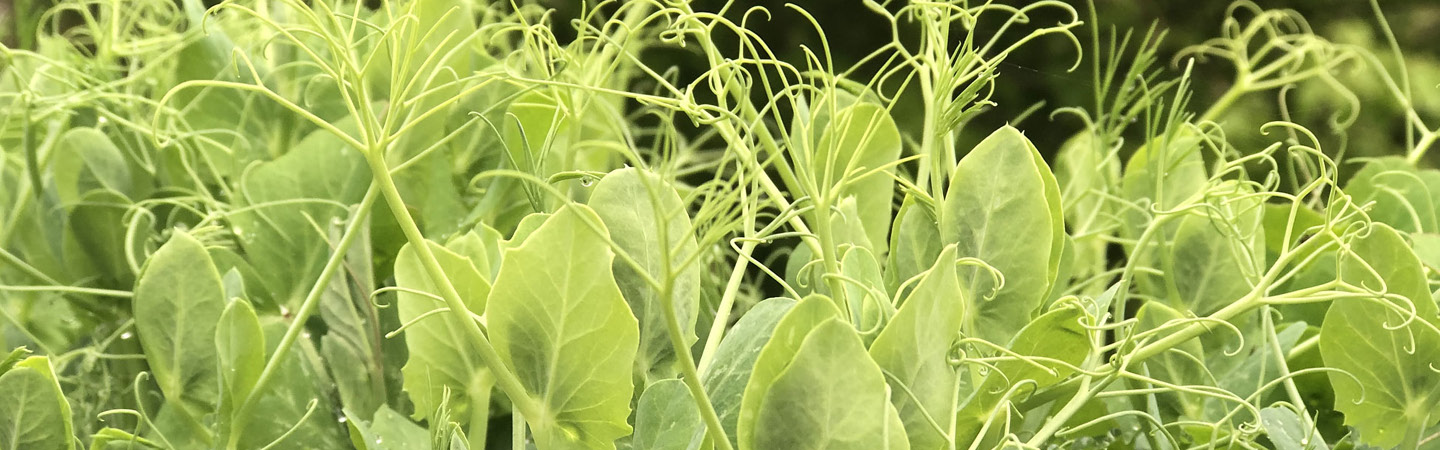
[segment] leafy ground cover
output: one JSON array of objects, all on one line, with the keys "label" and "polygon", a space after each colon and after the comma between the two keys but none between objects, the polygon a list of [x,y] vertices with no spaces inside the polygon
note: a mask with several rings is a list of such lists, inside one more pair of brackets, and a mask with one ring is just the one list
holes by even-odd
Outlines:
[{"label": "leafy ground cover", "polygon": [[[1440,448],[1440,319],[1430,281],[1440,277],[1440,172],[1420,165],[1440,132],[1412,101],[1416,91],[1398,44],[1379,50],[1331,42],[1294,12],[1235,3],[1214,34],[1171,60],[1158,54],[1164,31],[1107,28],[1104,11],[1047,0],[1017,7],[985,2],[869,1],[848,6],[889,23],[890,43],[852,66],[838,66],[824,37],[846,28],[812,21],[804,9],[729,4],[715,12],[665,0],[589,3],[573,21],[537,5],[432,1],[145,1],[67,1],[40,12],[16,9],[20,42],[3,48],[0,197],[0,348],[11,349],[0,362],[0,449],[529,448],[547,449]],[[1082,107],[1031,108],[971,147],[956,137],[990,107],[1001,63],[1038,42],[1064,42],[1094,101]],[[1406,139],[1385,158],[1350,158],[1289,118],[1285,93],[1295,85],[1324,86],[1339,100],[1330,125],[1342,131],[1361,115],[1349,84],[1361,70],[1403,114],[1388,119]],[[782,14],[800,17],[822,44],[804,47],[802,60],[784,60],[747,26]],[[1192,100],[1196,64],[1233,67],[1228,90],[1213,103]],[[1025,129],[1073,129],[1065,145],[1041,153]],[[1278,97],[1277,118],[1237,114],[1236,103]],[[1235,145],[1223,131],[1238,126],[1266,133],[1267,146]],[[655,61],[656,52],[685,55],[705,68],[692,74]],[[1376,25],[1388,43],[1396,40],[1382,17]]]}]

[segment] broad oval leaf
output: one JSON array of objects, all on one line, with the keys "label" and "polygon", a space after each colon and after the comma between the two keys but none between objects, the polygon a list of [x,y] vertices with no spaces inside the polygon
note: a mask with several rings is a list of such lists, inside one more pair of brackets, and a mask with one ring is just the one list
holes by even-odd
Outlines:
[{"label": "broad oval leaf", "polygon": [[829,298],[819,295],[810,295],[792,307],[776,325],[769,339],[761,349],[756,359],[745,387],[737,420],[736,438],[739,447],[743,450],[754,444],[760,409],[766,394],[775,380],[788,365],[798,351],[806,336],[823,322],[838,317],[840,313]]},{"label": "broad oval leaf", "polygon": [[204,246],[189,234],[177,230],[168,242],[158,249],[145,264],[134,292],[133,305],[137,334],[155,380],[168,401],[177,404],[196,418],[213,410],[219,398],[220,388],[215,340],[217,333],[217,325],[226,305],[220,276]]},{"label": "broad oval leaf", "polygon": [[[726,433],[733,445],[737,445],[737,424],[743,400],[743,395],[761,351],[771,338],[780,320],[798,303],[790,298],[773,298],[758,303],[745,313],[727,333],[717,348],[711,364],[701,374],[705,389]],[[703,429],[691,442],[697,442],[705,437]]]},{"label": "broad oval leaf", "polygon": [[[617,248],[626,253],[646,275],[642,276],[634,266],[617,258],[613,265],[614,276],[626,300],[639,322],[641,332],[636,362],[636,372],[657,379],[669,378],[676,373],[674,347],[669,339],[664,302],[672,303],[686,345],[692,344],[696,339],[694,330],[700,294],[701,265],[693,263],[685,267],[679,267],[698,250],[684,202],[672,186],[655,174],[635,168],[625,168],[608,173],[594,188],[588,203],[604,224]],[[646,282],[646,277],[664,285],[669,275],[669,298],[663,298],[660,287]]]},{"label": "broad oval leaf", "polygon": [[672,378],[656,382],[648,386],[640,397],[636,410],[633,444],[636,450],[674,450],[687,448],[696,432],[704,433],[699,412],[688,388],[682,380]]},{"label": "broad oval leaf", "polygon": [[1283,406],[1271,406],[1260,410],[1261,424],[1266,434],[1274,445],[1276,450],[1328,450],[1329,448],[1314,421],[1307,417],[1301,416],[1291,409]]},{"label": "broad oval leaf", "polygon": [[81,201],[81,195],[92,190],[106,190],[128,195],[133,194],[131,173],[125,156],[109,137],[95,128],[77,127],[65,132],[55,144],[55,154],[52,167],[56,192],[61,203],[68,208]]},{"label": "broad oval leaf", "polygon": [[900,287],[904,282],[928,268],[939,254],[942,247],[939,229],[939,222],[933,207],[913,195],[907,195],[895,217],[890,242],[891,251],[888,256],[885,272],[886,284],[892,292]]},{"label": "broad oval leaf", "polygon": [[837,318],[833,317],[822,322],[807,334],[793,355],[770,354],[771,358],[788,356],[789,361],[764,391],[756,391],[763,396],[757,407],[753,440],[740,440],[740,449],[845,449],[866,450],[907,447],[904,440],[894,441],[890,436],[904,436],[904,430],[889,429],[899,424],[891,420],[884,377],[879,367],[870,358],[854,328]]},{"label": "broad oval leaf", "polygon": [[[1085,314],[1083,310],[1073,304],[1066,304],[1041,315],[1019,332],[1009,346],[1009,350],[1021,356],[1035,358],[1030,362],[1009,359],[995,363],[995,368],[977,386],[956,417],[956,440],[962,443],[982,439],[988,442],[996,438],[998,428],[992,425],[983,437],[980,432],[986,422],[1005,421],[1009,410],[1007,404],[1013,398],[1006,395],[1019,395],[1022,399],[1026,392],[1036,392],[1067,378],[1086,358],[1091,348],[1089,333],[1080,321]],[[1014,393],[1009,392],[1013,388],[1020,390]]]},{"label": "broad oval leaf", "polygon": [[[329,131],[317,129],[287,153],[271,161],[256,164],[244,172],[240,185],[243,207],[230,214],[231,225],[246,258],[262,277],[254,288],[265,288],[273,300],[292,309],[297,308],[321,270],[331,251],[325,228],[333,218],[346,218],[348,205],[360,202],[368,185],[369,172],[363,157],[356,149],[349,148]],[[354,130],[353,118],[336,125],[343,131]]]},{"label": "broad oval leaf", "polygon": [[1371,220],[1387,224],[1399,230],[1412,233],[1421,232],[1440,232],[1440,225],[1437,225],[1436,194],[1440,194],[1440,173],[1433,170],[1420,170],[1401,156],[1375,158],[1354,174],[1345,185],[1344,192],[1350,195],[1357,204],[1376,202],[1369,212]]},{"label": "broad oval leaf", "polygon": [[[405,289],[397,295],[398,316],[402,323],[417,322],[406,328],[404,334],[409,357],[402,369],[404,389],[415,404],[414,417],[431,419],[449,392],[448,407],[454,419],[467,424],[471,408],[488,408],[489,405],[471,405],[467,398],[478,394],[489,397],[488,377],[480,372],[488,370],[481,361],[470,337],[452,314],[441,310],[447,307],[437,287],[423,267],[417,252],[408,243],[396,257],[395,270],[396,286]],[[433,242],[426,241],[441,268],[471,312],[478,315],[484,313],[491,286],[475,266],[472,259]]]},{"label": "broad oval leaf", "polygon": [[949,363],[948,356],[953,342],[959,336],[964,317],[965,293],[961,290],[956,270],[955,245],[944,249],[926,275],[913,290],[894,317],[871,345],[869,353],[882,370],[891,375],[885,380],[893,385],[892,392],[907,394],[894,395],[891,399],[908,432],[910,448],[931,449],[943,448],[946,442],[945,436],[931,426],[927,416],[941,423],[951,422],[955,409],[953,403],[957,395],[959,373]]},{"label": "broad oval leaf", "polygon": [[[980,337],[995,342],[1007,342],[1029,321],[1047,298],[1057,276],[1062,252],[1064,229],[1057,183],[1035,147],[1016,129],[1006,126],[993,133],[979,144],[956,165],[940,214],[940,232],[944,243],[957,245],[957,256],[979,258],[1004,274],[1005,284],[991,300],[976,301],[969,313],[967,328]],[[989,297],[995,286],[990,273],[978,267],[965,267],[960,270],[961,285],[972,298]]]},{"label": "broad oval leaf", "polygon": [[67,450],[72,448],[73,436],[72,413],[69,405],[53,372],[48,358],[43,356],[31,356],[19,362],[0,375],[0,406],[0,450]]},{"label": "broad oval leaf", "polygon": [[628,420],[633,390],[632,373],[638,345],[639,328],[613,276],[611,265],[614,256],[601,238],[607,231],[599,218],[589,207],[572,203],[555,212],[519,246],[506,251],[486,311],[490,335],[498,353],[543,411],[543,417],[527,417],[540,449],[573,448],[612,449],[616,439],[632,432]]},{"label": "broad oval leaf", "polygon": [[[1345,422],[1358,430],[1359,441],[1376,446],[1391,447],[1401,444],[1405,433],[1420,433],[1415,427],[1428,428],[1440,420],[1440,416],[1432,413],[1440,399],[1440,380],[1433,370],[1440,366],[1440,333],[1435,332],[1436,306],[1430,294],[1422,266],[1398,231],[1386,225],[1375,223],[1367,236],[1351,241],[1350,248],[1356,253],[1342,255],[1340,261],[1341,279],[1354,285],[1377,289],[1385,288],[1388,293],[1402,297],[1414,305],[1414,319],[1382,304],[1379,298],[1349,298],[1333,301],[1321,327],[1319,349],[1326,365],[1347,373],[1330,373],[1331,384],[1335,392],[1335,408],[1345,414]],[[1408,321],[1409,325],[1390,330]]]}]

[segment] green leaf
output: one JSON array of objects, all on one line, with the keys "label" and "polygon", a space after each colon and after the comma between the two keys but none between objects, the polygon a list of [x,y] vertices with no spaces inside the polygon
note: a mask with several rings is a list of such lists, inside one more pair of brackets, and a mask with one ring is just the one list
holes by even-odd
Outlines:
[{"label": "green leaf", "polygon": [[48,357],[31,355],[0,376],[0,410],[0,450],[53,450],[73,448],[73,429],[70,407],[53,372]]},{"label": "green leaf", "polygon": [[[1265,203],[1264,208],[1264,220],[1263,224],[1267,256],[1266,267],[1273,265],[1280,255],[1286,243],[1288,226],[1290,228],[1288,237],[1291,250],[1302,240],[1307,229],[1324,224],[1325,218],[1319,213],[1301,204],[1279,204]],[[1296,206],[1292,217],[1291,205]]]},{"label": "green leaf", "polygon": [[[345,442],[344,428],[337,424],[333,414],[340,407],[331,395],[333,384],[325,375],[320,358],[309,339],[298,339],[293,345],[284,360],[278,365],[273,377],[263,392],[255,392],[260,396],[249,418],[245,434],[240,437],[239,447],[243,449],[259,449],[273,443],[289,432],[274,448],[341,448]],[[261,327],[265,335],[266,357],[271,359],[290,322],[277,317],[261,317]]]},{"label": "green leaf", "polygon": [[356,449],[371,450],[399,450],[428,448],[430,444],[430,436],[426,429],[416,424],[409,419],[385,405],[381,405],[373,414],[373,420],[365,421],[351,411],[345,412],[351,443]]},{"label": "green leaf", "polygon": [[265,353],[265,338],[259,320],[249,302],[243,299],[233,299],[220,316],[215,337],[223,399],[228,403],[233,405],[248,398],[257,381],[266,362]]},{"label": "green leaf", "polygon": [[1434,233],[1418,233],[1410,235],[1413,245],[1414,252],[1420,261],[1428,268],[1433,271],[1440,271],[1440,234]]},{"label": "green leaf", "polygon": [[[1142,146],[1127,162],[1121,184],[1122,199],[1136,207],[1123,207],[1121,213],[1121,237],[1135,241],[1151,226],[1155,211],[1169,211],[1205,189],[1209,183],[1202,154],[1202,139],[1191,127],[1181,127],[1178,131],[1163,134]],[[1169,252],[1166,248],[1174,235],[1179,224],[1172,220],[1153,232],[1145,248],[1134,248],[1133,244],[1126,248],[1127,255],[1136,260],[1135,266],[1161,268]],[[1142,272],[1135,275],[1135,284],[1140,292],[1156,296],[1168,296],[1167,278]]]},{"label": "green leaf", "polygon": [[791,308],[778,323],[756,359],[745,387],[737,420],[737,440],[739,447],[743,450],[756,443],[756,431],[759,426],[759,414],[764,398],[777,378],[791,362],[808,334],[822,323],[839,316],[839,312],[832,301],[824,296],[814,295],[807,297]]},{"label": "green leaf", "polygon": [[1410,233],[1421,232],[1440,232],[1440,227],[1437,223],[1435,194],[1440,185],[1437,181],[1440,173],[1432,170],[1421,171],[1401,156],[1375,158],[1354,174],[1346,184],[1344,190],[1356,204],[1375,202],[1369,213],[1370,219]]},{"label": "green leaf", "polygon": [[1201,139],[1191,128],[1185,127],[1174,133],[1165,135],[1140,147],[1126,164],[1122,181],[1123,198],[1133,203],[1152,205],[1147,209],[1129,209],[1122,217],[1124,235],[1130,238],[1137,238],[1150,222],[1150,210],[1170,210],[1205,188],[1208,179],[1201,153]]},{"label": "green leaf", "polygon": [[1307,417],[1303,418],[1290,408],[1279,406],[1271,406],[1260,410],[1261,423],[1267,436],[1274,445],[1276,450],[1325,450],[1329,448],[1314,422]]},{"label": "green leaf", "polygon": [[173,402],[196,418],[213,410],[219,399],[220,383],[216,345],[217,325],[226,306],[220,276],[204,246],[188,234],[178,230],[145,264],[134,292],[133,308],[137,334],[155,380],[168,402]]},{"label": "green leaf", "polygon": [[1063,144],[1057,155],[1055,176],[1061,191],[1063,209],[1066,222],[1077,235],[1081,234],[1101,232],[1118,228],[1114,208],[1104,195],[1112,191],[1110,186],[1118,186],[1121,175],[1119,160],[1109,149],[1101,148],[1093,133],[1086,131],[1075,135]]},{"label": "green leaf", "polygon": [[[1160,354],[1143,361],[1144,365],[1151,377],[1178,385],[1204,385],[1212,383],[1208,370],[1204,365],[1206,355],[1201,340],[1193,339],[1179,344]],[[1137,322],[1136,329],[1140,331],[1154,330],[1162,326],[1170,327],[1162,335],[1179,330],[1171,321],[1186,318],[1182,313],[1159,302],[1146,302],[1136,313]],[[1156,395],[1165,400],[1164,405],[1173,405],[1178,413],[1189,419],[1205,419],[1205,398],[1181,392],[1165,392]]]},{"label": "green leaf", "polygon": [[[1019,332],[1009,346],[1010,351],[1022,356],[1033,358],[1031,362],[1009,359],[995,363],[995,369],[982,380],[956,416],[956,442],[972,442],[976,439],[993,440],[999,428],[994,424],[1007,420],[1010,401],[1055,384],[1073,373],[1072,366],[1079,366],[1090,352],[1091,344],[1088,332],[1080,322],[1085,312],[1072,304],[1067,304],[1041,315]],[[979,434],[987,420],[993,423],[985,437]],[[1013,394],[1009,393],[1012,387],[1020,389]]]},{"label": "green leaf", "polygon": [[869,354],[887,375],[886,381],[892,385],[892,401],[909,434],[909,447],[917,449],[942,449],[947,441],[941,430],[935,430],[926,415],[941,423],[953,422],[954,400],[958,394],[958,372],[950,366],[948,358],[952,343],[959,335],[964,318],[966,302],[956,272],[955,245],[944,249],[927,274],[918,284],[896,314],[869,349]]},{"label": "green leaf", "polygon": [[613,449],[615,439],[630,434],[629,415],[633,390],[632,375],[638,344],[638,323],[627,306],[612,273],[613,253],[597,235],[608,233],[598,216],[588,207],[572,203],[558,210],[518,247],[507,250],[489,300],[487,315],[490,335],[499,354],[545,414],[541,417],[527,417],[540,450],[579,447],[597,449]]},{"label": "green leaf", "polygon": [[572,168],[566,137],[573,121],[562,107],[554,94],[547,90],[534,90],[518,96],[508,107],[508,115],[513,115],[514,119],[508,119],[500,126],[512,168],[543,178]]},{"label": "green leaf", "polygon": [[[96,277],[95,284],[103,286],[133,286],[135,278],[126,257],[127,249],[125,218],[132,205],[122,194],[107,190],[91,190],[82,196],[79,203],[66,209],[66,228],[62,244],[62,251],[66,262],[75,273]],[[148,237],[148,228],[138,228],[136,233],[139,240]],[[144,254],[132,254],[136,261],[144,261]]]},{"label": "green leaf", "polygon": [[[466,399],[474,394],[488,396],[491,382],[488,372],[464,327],[448,312],[433,312],[447,307],[423,266],[416,251],[407,243],[396,258],[395,273],[396,285],[404,290],[397,295],[399,320],[408,324],[426,314],[431,314],[405,329],[404,337],[410,355],[402,370],[405,390],[415,405],[414,419],[433,419],[438,407],[444,402],[448,391],[450,398],[448,404],[453,418],[461,423],[468,423],[471,409],[488,408],[488,405],[473,405]],[[469,312],[477,315],[485,313],[487,297],[491,294],[491,287],[469,258],[432,242],[427,241],[442,270],[466,303]]]},{"label": "green leaf", "polygon": [[107,427],[96,432],[91,438],[90,450],[118,450],[157,449],[164,448],[160,444],[123,430]]},{"label": "green leaf", "polygon": [[654,383],[647,387],[641,396],[636,409],[634,443],[635,450],[664,450],[685,449],[690,443],[695,433],[704,433],[698,409],[685,383],[678,379],[668,379]]},{"label": "green leaf", "polygon": [[701,265],[693,263],[684,268],[678,267],[698,251],[685,204],[673,187],[654,174],[633,167],[612,171],[595,186],[588,203],[604,224],[617,248],[627,254],[649,278],[664,285],[668,282],[668,299],[659,287],[649,284],[633,265],[617,259],[614,263],[614,276],[629,306],[639,321],[641,335],[636,361],[636,372],[657,379],[673,377],[677,371],[675,350],[669,338],[664,302],[672,304],[679,323],[681,335],[688,346],[696,340],[694,329],[699,306]]},{"label": "green leaf", "polygon": [[[257,164],[246,171],[240,182],[243,208],[230,214],[231,224],[247,260],[262,276],[263,285],[252,288],[265,288],[277,303],[296,310],[330,255],[331,246],[327,239],[327,227],[331,221],[348,215],[348,206],[360,202],[368,185],[369,172],[363,157],[356,149],[351,149],[328,131],[317,129],[287,153],[273,161]],[[354,129],[353,119],[338,125],[343,130]]]},{"label": "green leaf", "polygon": [[[833,316],[813,328],[792,355],[769,353],[761,357],[785,357],[789,360],[764,391],[757,391],[762,397],[757,406],[752,440],[740,440],[740,449],[849,449],[866,450],[892,448],[891,436],[904,435],[904,430],[889,429],[895,424],[888,416],[888,395],[883,376],[878,366],[870,358],[854,328]],[[899,441],[901,449],[905,441]]]},{"label": "green leaf", "polygon": [[[737,422],[740,415],[744,394],[761,351],[771,338],[778,324],[798,302],[787,298],[773,298],[758,303],[745,313],[729,331],[716,349],[712,364],[704,369],[702,376],[705,389],[726,433],[733,445],[737,445]],[[699,430],[693,441],[703,440],[703,430]]]},{"label": "green leaf", "polygon": [[[838,111],[821,136],[814,158],[814,171],[825,186],[840,187],[839,192],[832,195],[837,199],[855,197],[859,221],[874,253],[878,255],[886,254],[893,204],[894,181],[887,172],[864,174],[892,163],[900,156],[901,142],[898,128],[886,109],[876,104],[857,103]],[[840,181],[848,176],[849,180],[842,185]]]},{"label": "green leaf", "polygon": [[1170,288],[1170,306],[1190,311],[1197,315],[1207,315],[1239,299],[1252,290],[1259,281],[1265,266],[1263,215],[1262,200],[1250,195],[1250,191],[1228,182],[1215,190],[1235,190],[1218,195],[1213,208],[1204,210],[1209,214],[1190,214],[1181,218],[1170,246],[1164,280]]},{"label": "green leaf", "polygon": [[938,222],[933,207],[924,203],[913,194],[906,196],[896,216],[891,235],[890,251],[885,269],[885,276],[889,287],[892,292],[907,280],[928,268],[939,254],[942,247]]},{"label": "green leaf", "polygon": [[68,208],[81,201],[81,195],[92,190],[108,190],[124,194],[133,192],[132,177],[125,156],[105,134],[94,128],[79,127],[68,130],[60,137],[54,148],[55,154],[52,166],[55,186],[60,202]]},{"label": "green leaf", "polygon": [[862,340],[868,347],[895,313],[895,307],[886,291],[880,266],[872,253],[864,247],[856,246],[846,250],[841,258],[841,273],[854,282],[848,281],[842,284],[852,317],[850,321],[861,333]]},{"label": "green leaf", "polygon": [[[386,384],[387,374],[399,380],[399,364],[387,366],[383,360],[384,356],[382,330],[384,326],[380,312],[369,300],[375,288],[373,271],[376,264],[370,243],[370,233],[363,227],[345,256],[345,270],[335,274],[320,299],[319,313],[326,326],[326,332],[320,339],[320,349],[345,409],[364,412],[361,417],[369,420],[369,414],[386,402],[388,390]],[[332,224],[330,231],[332,241],[338,241],[343,232],[340,224]]]},{"label": "green leaf", "polygon": [[4,358],[0,360],[0,375],[2,375],[6,372],[14,367],[18,363],[30,355],[31,351],[24,347],[17,347],[9,354]]},{"label": "green leaf", "polygon": [[[1031,319],[1047,298],[1057,276],[1064,237],[1064,227],[1060,209],[1060,197],[1056,181],[1036,149],[1018,130],[1007,126],[996,131],[979,144],[956,165],[940,216],[940,232],[944,243],[957,245],[957,256],[979,258],[1004,274],[1005,284],[992,299],[977,302],[969,313],[967,328],[980,337],[995,342],[1006,342]],[[989,272],[981,268],[968,266],[960,269],[961,285],[972,298],[989,297],[996,287]]]},{"label": "green leaf", "polygon": [[[1354,285],[1388,292],[1414,305],[1414,319],[1378,302],[1397,304],[1400,300],[1383,300],[1376,298],[1347,298],[1333,302],[1322,324],[1319,345],[1325,365],[1347,373],[1329,373],[1335,396],[1335,408],[1345,414],[1345,423],[1356,428],[1361,441],[1374,446],[1392,447],[1401,443],[1407,433],[1418,433],[1440,420],[1440,415],[1433,414],[1434,405],[1440,401],[1440,380],[1433,370],[1440,365],[1440,334],[1434,331],[1436,306],[1430,294],[1422,266],[1398,231],[1388,226],[1376,223],[1367,235],[1349,243],[1354,255],[1342,254],[1340,262],[1341,279]],[[1408,310],[1410,306],[1401,304],[1399,308]]]}]

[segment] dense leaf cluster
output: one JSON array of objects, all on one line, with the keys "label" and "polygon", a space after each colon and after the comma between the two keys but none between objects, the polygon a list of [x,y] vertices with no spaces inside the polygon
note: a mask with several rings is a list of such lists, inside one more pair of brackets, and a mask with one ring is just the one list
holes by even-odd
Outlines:
[{"label": "dense leaf cluster", "polygon": [[[0,287],[0,394],[0,449],[364,448],[715,449],[1265,448],[1440,448],[1440,319],[1430,281],[1440,279],[1440,172],[1417,165],[1440,134],[1410,102],[1412,87],[1368,49],[1337,44],[1314,33],[1298,13],[1235,3],[1215,38],[1186,49],[1173,72],[1158,68],[1161,31],[1115,32],[1094,25],[1104,16],[1050,0],[1015,7],[994,2],[862,1],[857,5],[890,25],[891,41],[854,67],[835,67],[828,47],[803,48],[804,61],[782,61],[747,25],[777,14],[810,15],[734,4],[710,13],[678,0],[587,3],[578,20],[564,22],[539,5],[494,2],[227,1],[208,9],[198,0],[74,1],[22,20],[25,48],[1,48]],[[1302,83],[1330,86],[1343,99],[1357,66],[1401,106],[1409,146],[1390,157],[1352,161],[1285,117],[1236,125],[1235,103]],[[1035,40],[1072,43],[1089,68],[1094,105],[1029,111],[970,147],[956,139],[991,103],[1000,63]],[[1235,68],[1229,90],[1210,106],[1192,108],[1192,69],[1200,58]],[[1048,163],[1023,129],[1081,125]],[[658,49],[686,51],[706,68],[689,76],[646,61]],[[1273,143],[1258,149],[1234,145],[1219,123],[1265,131]],[[1341,130],[1359,113],[1347,109],[1332,121]],[[814,24],[820,39],[844,28]]]}]

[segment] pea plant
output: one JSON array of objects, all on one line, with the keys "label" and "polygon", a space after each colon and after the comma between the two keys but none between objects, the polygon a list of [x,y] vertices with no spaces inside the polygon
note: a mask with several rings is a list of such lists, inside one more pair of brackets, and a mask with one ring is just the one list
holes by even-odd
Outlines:
[{"label": "pea plant", "polygon": [[[1092,3],[864,0],[835,5],[881,18],[888,42],[848,67],[837,63],[826,35],[848,31],[793,6],[767,8],[734,1],[703,11],[682,0],[582,1],[575,17],[523,2],[226,0],[207,8],[200,0],[75,0],[19,14],[20,47],[0,47],[0,203],[0,348],[11,349],[0,363],[0,449],[415,449],[933,449],[1440,448],[1440,318],[1430,283],[1440,279],[1440,171],[1422,166],[1440,133],[1415,107],[1405,59],[1375,0],[1376,26],[1395,50],[1389,55],[1326,40],[1295,13],[1238,2],[1222,17],[1214,39],[1162,56],[1163,29],[1116,30]],[[1300,83],[1327,88],[1344,104],[1328,125],[1343,131],[1361,113],[1344,75],[1358,71],[1382,82],[1401,110],[1406,145],[1387,157],[1356,160],[1286,114],[1248,126],[1273,138],[1263,149],[1233,146],[1222,129],[1240,98],[1280,94]],[[980,130],[973,117],[994,113],[1006,58],[1042,43],[1071,49],[1072,75],[1094,90],[1091,104],[1030,108],[1001,128]],[[751,26],[781,15],[796,17],[817,44],[777,50]],[[1214,103],[1200,105],[1191,88],[1202,81],[1230,86]],[[1037,148],[1026,129],[1070,134],[1058,149]],[[1233,68],[1233,79],[1200,80],[1199,65]],[[684,72],[656,54],[681,54],[702,68]]]}]

